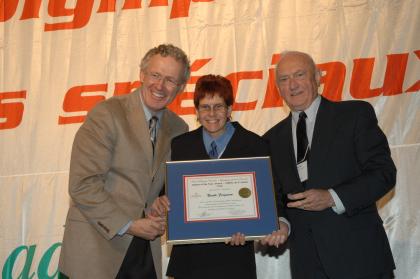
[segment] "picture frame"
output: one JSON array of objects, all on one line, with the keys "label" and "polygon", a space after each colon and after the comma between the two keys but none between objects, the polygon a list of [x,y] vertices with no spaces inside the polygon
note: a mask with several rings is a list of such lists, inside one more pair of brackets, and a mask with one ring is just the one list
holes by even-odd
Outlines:
[{"label": "picture frame", "polygon": [[213,242],[223,242],[237,232],[244,233],[246,240],[259,239],[278,229],[278,221],[270,158],[265,157],[222,159],[166,162],[166,193],[171,203],[171,209],[168,213],[167,220],[167,242],[172,245]]}]

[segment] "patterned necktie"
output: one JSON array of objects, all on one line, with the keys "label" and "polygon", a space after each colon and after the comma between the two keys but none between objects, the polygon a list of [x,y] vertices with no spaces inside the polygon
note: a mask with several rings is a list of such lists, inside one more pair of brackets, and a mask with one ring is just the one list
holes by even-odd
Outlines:
[{"label": "patterned necktie", "polygon": [[212,141],[211,144],[211,150],[209,152],[209,157],[212,159],[217,159],[218,157],[217,145],[216,145],[215,141]]},{"label": "patterned necktie", "polygon": [[150,138],[153,148],[153,152],[155,146],[157,134],[157,126],[158,118],[156,116],[152,116],[150,120],[149,121],[149,128]]},{"label": "patterned necktie", "polygon": [[308,147],[308,139],[306,131],[306,120],[307,116],[303,110],[299,115],[299,118],[296,129],[297,149],[297,163],[303,162],[306,157],[308,157],[306,155]]}]

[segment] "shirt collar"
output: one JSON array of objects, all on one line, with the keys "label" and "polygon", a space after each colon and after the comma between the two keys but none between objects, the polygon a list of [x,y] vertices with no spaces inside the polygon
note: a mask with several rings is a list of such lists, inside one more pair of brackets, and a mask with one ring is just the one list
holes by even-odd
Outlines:
[{"label": "shirt collar", "polygon": [[214,140],[216,144],[219,151],[219,155],[221,155],[222,154],[233,135],[235,130],[235,128],[232,123],[229,120],[225,125],[225,131],[222,135],[215,139],[203,128],[203,141],[207,152],[208,152],[212,149],[210,145]]},{"label": "shirt collar", "polygon": [[[319,95],[317,95],[317,96],[308,108],[305,110],[303,111],[305,112],[307,116],[307,120],[311,122],[315,122],[317,112],[320,105],[321,100],[321,96]],[[294,122],[297,123],[298,119],[299,119],[299,115],[301,111],[292,111],[292,117]]]}]

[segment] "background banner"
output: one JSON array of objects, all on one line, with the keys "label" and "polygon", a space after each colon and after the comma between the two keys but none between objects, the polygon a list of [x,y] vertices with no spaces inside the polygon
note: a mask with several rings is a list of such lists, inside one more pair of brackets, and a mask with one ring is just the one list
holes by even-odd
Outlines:
[{"label": "background banner", "polygon": [[[0,267],[3,278],[57,278],[57,265],[65,218],[69,203],[67,188],[70,153],[74,135],[88,111],[98,102],[114,95],[126,94],[139,86],[139,61],[148,49],[162,43],[173,43],[186,51],[192,63],[192,76],[185,90],[170,107],[188,122],[192,130],[197,126],[192,100],[192,94],[197,78],[208,73],[222,74],[231,80],[235,94],[233,119],[261,135],[290,112],[279,96],[274,83],[274,66],[282,50],[299,50],[310,53],[323,71],[321,91],[323,95],[334,101],[358,99],[368,101],[374,106],[381,127],[387,135],[398,171],[396,188],[378,203],[397,265],[396,278],[420,278],[420,141],[420,6],[417,0],[128,0],[0,0]],[[290,278],[288,250],[258,248],[257,258],[258,278]]]}]

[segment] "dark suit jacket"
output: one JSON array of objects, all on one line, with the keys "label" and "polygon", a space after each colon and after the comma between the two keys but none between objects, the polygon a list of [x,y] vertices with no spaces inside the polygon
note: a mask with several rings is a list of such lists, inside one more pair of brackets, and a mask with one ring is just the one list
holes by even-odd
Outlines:
[{"label": "dark suit jacket", "polygon": [[315,243],[318,255],[327,274],[332,278],[356,278],[394,269],[394,263],[388,241],[375,203],[395,185],[396,169],[391,158],[387,139],[378,126],[374,111],[369,103],[358,101],[349,101],[334,103],[322,98],[316,119],[308,164],[309,179],[306,183],[306,188],[334,189],[343,203],[346,210],[344,214],[338,215],[331,208],[318,212],[312,212],[285,207],[285,194],[305,191],[298,177],[292,139],[291,114],[267,132],[263,137],[269,142],[275,183],[278,194],[279,208],[284,208],[282,213],[291,223],[290,250],[292,273],[299,279],[298,270],[306,265],[300,261],[300,254],[310,248],[300,245],[300,241],[309,231]]},{"label": "dark suit jacket", "polygon": [[[201,244],[181,245],[173,246],[172,252],[168,268],[167,275],[177,278],[198,278],[202,279],[209,278],[227,279],[236,278],[256,278],[256,272],[254,251],[252,241],[243,246],[238,246],[234,247],[221,243]],[[238,122],[233,122],[235,131],[221,158],[234,158],[264,156],[268,156],[268,147],[262,138],[255,134],[245,129]],[[209,159],[202,138],[202,127],[195,130],[177,137],[173,139],[171,147],[172,155],[171,153],[172,161],[205,159]]]}]

